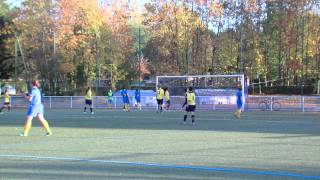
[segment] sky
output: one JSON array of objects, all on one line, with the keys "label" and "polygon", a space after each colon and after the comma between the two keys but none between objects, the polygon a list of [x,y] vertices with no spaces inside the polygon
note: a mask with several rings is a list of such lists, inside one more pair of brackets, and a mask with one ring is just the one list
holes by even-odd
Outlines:
[{"label": "sky", "polygon": [[9,7],[15,7],[20,5],[22,1],[23,0],[8,0],[4,1],[9,5],[11,6]]}]

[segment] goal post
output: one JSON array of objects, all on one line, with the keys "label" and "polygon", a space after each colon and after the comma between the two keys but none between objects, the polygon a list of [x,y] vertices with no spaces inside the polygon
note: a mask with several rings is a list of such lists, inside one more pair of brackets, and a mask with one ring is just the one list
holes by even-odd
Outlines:
[{"label": "goal post", "polygon": [[184,93],[185,89],[189,87],[193,87],[197,96],[198,102],[197,102],[200,106],[200,108],[207,109],[230,109],[230,108],[234,109],[235,105],[236,93],[240,87],[243,95],[242,98],[245,105],[245,81],[243,73],[238,75],[198,75],[176,76],[156,76],[156,88],[160,86],[168,88],[171,96],[177,98],[172,100],[174,101],[179,98],[180,104],[184,99]]},{"label": "goal post", "polygon": [[318,80],[317,87],[317,95],[320,95],[320,80]]}]

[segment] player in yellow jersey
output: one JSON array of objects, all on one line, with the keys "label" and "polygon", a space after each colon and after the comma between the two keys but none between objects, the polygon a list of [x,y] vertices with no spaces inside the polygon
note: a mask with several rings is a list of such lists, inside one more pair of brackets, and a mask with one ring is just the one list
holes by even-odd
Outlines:
[{"label": "player in yellow jersey", "polygon": [[4,96],[4,103],[0,110],[0,114],[3,114],[3,109],[7,108],[9,112],[11,108],[10,104],[12,104],[10,102],[11,98],[8,90],[6,90]]},{"label": "player in yellow jersey", "polygon": [[92,92],[91,87],[89,87],[86,89],[85,102],[84,112],[86,115],[86,111],[88,105],[89,106],[91,114],[94,114],[92,104]]},{"label": "player in yellow jersey", "polygon": [[195,125],[195,117],[196,101],[196,97],[192,87],[189,87],[187,92],[186,93],[186,97],[184,105],[182,107],[183,109],[185,105],[187,105],[185,111],[183,122],[183,124],[186,124],[186,120],[187,120],[188,113],[191,113],[192,123],[192,125]]},{"label": "player in yellow jersey", "polygon": [[165,110],[169,110],[170,106],[170,94],[167,87],[165,88],[164,89],[164,96],[166,100],[166,103]]},{"label": "player in yellow jersey", "polygon": [[160,112],[161,113],[163,109],[162,105],[163,106],[164,91],[163,88],[162,89],[159,85],[156,93],[157,104],[158,104],[157,112]]}]

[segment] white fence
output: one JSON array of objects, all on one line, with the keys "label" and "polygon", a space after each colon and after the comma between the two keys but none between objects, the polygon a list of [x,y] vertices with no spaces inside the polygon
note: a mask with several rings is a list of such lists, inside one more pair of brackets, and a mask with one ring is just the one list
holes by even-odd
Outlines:
[{"label": "white fence", "polygon": [[[282,111],[320,111],[320,96],[250,96],[246,98],[245,110]],[[236,97],[234,96],[198,96],[196,100],[198,110],[235,110]],[[84,96],[43,96],[43,102],[46,108],[53,109],[82,109],[84,105]],[[145,96],[141,97],[142,109],[155,109],[157,105],[155,97]],[[23,97],[13,96],[11,100],[11,104],[13,108],[26,108],[28,105],[28,103]],[[170,109],[175,110],[180,109],[185,100],[184,96],[174,96],[170,98],[171,104]],[[103,108],[107,108],[107,101],[106,97],[102,96],[95,96],[93,99],[93,107],[101,109]],[[123,107],[122,98],[123,97],[117,96],[113,97],[112,108],[120,109]],[[134,97],[130,97],[130,104],[132,108],[135,102]]]}]

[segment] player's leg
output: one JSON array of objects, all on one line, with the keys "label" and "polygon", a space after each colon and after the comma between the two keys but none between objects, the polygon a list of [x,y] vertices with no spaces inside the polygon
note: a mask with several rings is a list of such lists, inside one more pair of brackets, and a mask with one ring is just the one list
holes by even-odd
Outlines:
[{"label": "player's leg", "polygon": [[43,127],[46,131],[46,136],[48,136],[52,135],[52,132],[49,125],[47,121],[44,117],[43,114],[39,114],[41,113],[37,114],[37,118],[42,125]]},{"label": "player's leg", "polygon": [[26,119],[25,122],[23,133],[20,133],[20,136],[28,136],[30,130],[32,126],[32,120],[35,115],[36,111],[36,108],[32,106],[29,106]]},{"label": "player's leg", "polygon": [[138,109],[138,103],[137,99],[135,99],[134,104],[134,108]]},{"label": "player's leg", "polygon": [[130,110],[130,105],[128,100],[126,103],[126,111],[129,112]]},{"label": "player's leg", "polygon": [[142,108],[141,102],[138,102],[138,108],[141,112]]},{"label": "player's leg", "polygon": [[170,106],[170,100],[167,101],[166,110],[169,110]]},{"label": "player's leg", "polygon": [[240,118],[241,109],[237,109],[234,114],[234,115],[236,118]]},{"label": "player's leg", "polygon": [[3,111],[4,108],[5,110],[5,103],[0,109],[0,113],[3,114],[2,110]]},{"label": "player's leg", "polygon": [[32,126],[32,122],[33,116],[32,115],[28,115],[26,118],[25,124],[24,127],[23,133],[20,133],[20,136],[28,136],[30,130]]},{"label": "player's leg", "polygon": [[160,110],[160,100],[159,99],[155,99],[157,100],[157,114]]},{"label": "player's leg", "polygon": [[191,111],[192,125],[195,125],[195,112],[196,106],[192,106],[190,111]]},{"label": "player's leg", "polygon": [[188,105],[185,110],[183,121],[183,125],[184,123],[185,125],[187,120],[189,109]]},{"label": "player's leg", "polygon": [[112,109],[112,100],[108,100],[108,103],[109,109]]},{"label": "player's leg", "polygon": [[94,114],[93,110],[92,101],[92,99],[89,103],[90,111],[91,114]]},{"label": "player's leg", "polygon": [[1,115],[3,112],[2,111],[6,108],[7,108],[9,112],[10,110],[10,103],[4,103],[2,107],[1,106],[0,111]]},{"label": "player's leg", "polygon": [[234,114],[235,117],[239,119],[240,117],[242,105],[242,103],[237,103],[237,109],[235,113]]},{"label": "player's leg", "polygon": [[239,106],[237,113],[237,118],[240,118],[241,112],[241,108]]},{"label": "player's leg", "polygon": [[163,99],[161,99],[160,102],[160,112],[164,111],[163,110]]},{"label": "player's leg", "polygon": [[83,113],[86,113],[87,106],[88,102],[89,101],[85,100],[84,110]]}]

